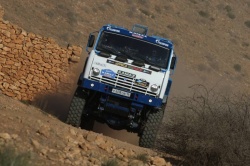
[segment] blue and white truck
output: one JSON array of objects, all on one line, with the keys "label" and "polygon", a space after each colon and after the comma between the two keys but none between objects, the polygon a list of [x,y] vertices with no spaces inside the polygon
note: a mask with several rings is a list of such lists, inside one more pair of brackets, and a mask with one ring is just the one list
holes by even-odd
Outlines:
[{"label": "blue and white truck", "polygon": [[[66,123],[76,127],[81,127],[88,130],[93,129],[94,121],[99,120],[105,122],[111,127],[117,129],[126,129],[131,132],[136,132],[139,136],[139,146],[150,148],[154,146],[158,130],[162,122],[168,97],[172,82],[171,76],[174,72],[177,57],[174,52],[173,43],[168,39],[157,36],[148,36],[148,27],[137,24],[133,25],[132,30],[110,24],[104,26],[97,32],[90,33],[86,49],[88,55],[82,72],[79,77],[78,85],[70,105]],[[90,51],[88,50],[94,48]]]}]

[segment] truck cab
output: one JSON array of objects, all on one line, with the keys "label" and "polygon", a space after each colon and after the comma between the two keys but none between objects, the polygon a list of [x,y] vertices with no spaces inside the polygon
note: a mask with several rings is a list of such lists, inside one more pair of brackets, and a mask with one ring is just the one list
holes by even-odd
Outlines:
[{"label": "truck cab", "polygon": [[172,82],[171,76],[175,68],[177,56],[174,53],[173,43],[169,40],[158,36],[147,36],[148,29],[146,26],[135,24],[131,30],[111,24],[102,27],[98,32],[94,32],[89,35],[88,43],[86,49],[88,56],[85,62],[84,68],[78,79],[78,86],[72,99],[68,115],[66,122],[76,127],[81,127],[89,130],[93,129],[94,120],[100,120],[106,123],[111,127],[117,129],[126,128],[128,131],[137,132],[140,138],[139,145],[148,148],[152,148],[156,139],[157,132],[161,124],[170,90]]}]

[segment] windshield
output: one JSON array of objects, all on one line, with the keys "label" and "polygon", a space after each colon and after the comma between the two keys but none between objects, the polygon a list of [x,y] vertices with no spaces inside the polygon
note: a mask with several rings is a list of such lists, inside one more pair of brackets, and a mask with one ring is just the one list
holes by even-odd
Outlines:
[{"label": "windshield", "polygon": [[100,37],[100,39],[97,45],[96,50],[112,54],[117,56],[121,56],[130,59],[137,61],[141,61],[142,62],[156,67],[163,68],[167,68],[169,57],[170,52],[168,48],[161,47],[161,46],[137,39],[131,37],[125,36],[119,34],[115,34],[110,32],[103,31]]}]

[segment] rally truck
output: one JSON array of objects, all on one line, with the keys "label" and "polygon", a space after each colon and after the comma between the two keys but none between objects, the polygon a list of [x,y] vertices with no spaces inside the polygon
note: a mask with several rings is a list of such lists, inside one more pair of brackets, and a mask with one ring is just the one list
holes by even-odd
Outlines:
[{"label": "rally truck", "polygon": [[168,39],[157,36],[148,36],[148,27],[137,24],[133,25],[131,30],[115,25],[109,24],[104,26],[98,31],[90,33],[86,49],[88,53],[83,70],[79,77],[78,84],[70,105],[66,123],[76,127],[80,127],[91,131],[96,120],[106,123],[111,127],[115,129],[126,129],[130,132],[134,132],[138,134],[139,138],[139,146],[149,148],[153,148],[156,138],[157,132],[161,124],[163,117],[172,82],[171,76],[174,72],[177,57],[174,52],[173,43]]}]

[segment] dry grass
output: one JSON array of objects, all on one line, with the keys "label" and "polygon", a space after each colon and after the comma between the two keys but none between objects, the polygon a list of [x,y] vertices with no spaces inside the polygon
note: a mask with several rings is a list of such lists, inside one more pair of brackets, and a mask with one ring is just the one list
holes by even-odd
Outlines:
[{"label": "dry grass", "polygon": [[234,67],[235,71],[240,72],[241,70],[241,65],[239,64],[235,64]]},{"label": "dry grass", "polygon": [[135,159],[139,160],[146,164],[146,162],[147,164],[149,160],[149,156],[146,154],[137,154],[139,155],[135,156]]},{"label": "dry grass", "polygon": [[24,154],[19,154],[13,149],[15,148],[9,147],[0,147],[0,166],[29,166],[30,164],[29,162],[30,158],[29,154],[23,153]]},{"label": "dry grass", "polygon": [[171,152],[176,155],[182,156],[184,158],[183,163],[185,165],[208,166],[207,165],[217,166],[222,165],[250,165],[250,142],[249,138],[250,134],[250,99],[248,95],[239,94],[237,95],[222,95],[212,90],[207,89],[201,85],[197,85],[192,87],[194,90],[193,96],[176,98],[174,101],[174,105],[171,111],[168,115],[168,119],[165,124],[161,133],[160,141],[161,145],[159,149],[167,152]]},{"label": "dry grass", "polygon": [[100,166],[119,166],[119,164],[118,159],[110,159],[106,161]]},{"label": "dry grass", "polygon": [[246,54],[245,54],[242,56],[246,59],[250,60],[250,56]]},{"label": "dry grass", "polygon": [[206,11],[202,11],[202,10],[198,12],[200,16],[204,17],[205,18],[209,18],[209,13]]},{"label": "dry grass", "polygon": [[250,27],[250,20],[246,21],[244,23],[249,29]]}]

